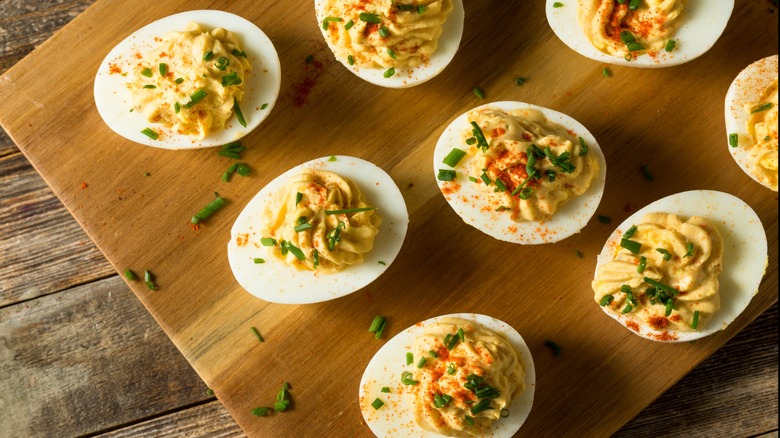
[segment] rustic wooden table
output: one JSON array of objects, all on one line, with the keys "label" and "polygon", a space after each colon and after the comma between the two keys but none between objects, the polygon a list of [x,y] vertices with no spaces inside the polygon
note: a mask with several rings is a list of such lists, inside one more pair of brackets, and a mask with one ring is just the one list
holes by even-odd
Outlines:
[{"label": "rustic wooden table", "polygon": [[[243,434],[219,401],[206,393],[206,387],[155,322],[8,137],[0,129],[0,413],[0,436],[98,435],[103,436],[239,436]],[[776,304],[621,429],[615,436],[777,436],[778,419],[777,394],[777,334],[778,308]],[[0,75],[90,5],[92,1],[1,0],[0,5]],[[764,1],[768,13],[777,15],[773,1]]]}]

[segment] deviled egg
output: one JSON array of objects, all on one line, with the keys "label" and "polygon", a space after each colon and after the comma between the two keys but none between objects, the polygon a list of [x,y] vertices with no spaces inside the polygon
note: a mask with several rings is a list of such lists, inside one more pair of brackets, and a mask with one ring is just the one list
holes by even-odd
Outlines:
[{"label": "deviled egg", "polygon": [[465,313],[435,317],[411,326],[391,339],[376,353],[367,366],[360,383],[359,401],[362,414],[371,431],[378,437],[488,436],[499,437],[511,437],[518,431],[528,416],[532,407],[535,385],[535,370],[530,350],[518,332],[503,321],[484,315]]},{"label": "deviled egg", "polygon": [[742,170],[757,182],[774,191],[778,192],[778,56],[774,55],[757,61],[742,70],[729,87],[725,101],[725,120],[728,137],[728,150]]},{"label": "deviled egg", "polygon": [[464,12],[462,0],[427,0],[419,1],[405,0],[393,2],[373,0],[314,0],[315,11],[318,24],[329,47],[333,51],[335,58],[354,74],[370,83],[389,88],[406,88],[426,82],[441,73],[454,57],[458,49],[463,34]]},{"label": "deviled egg", "polygon": [[221,145],[237,140],[255,129],[272,109],[279,93],[281,81],[280,63],[273,44],[257,26],[240,17],[226,12],[210,10],[196,10],[173,15],[158,20],[134,32],[111,50],[100,65],[95,79],[94,94],[98,112],[109,127],[122,136],[137,143],[168,149],[189,149]]},{"label": "deviled egg", "polygon": [[321,302],[349,294],[371,283],[391,265],[401,248],[408,227],[408,213],[400,191],[388,174],[370,162],[355,157],[333,156],[309,161],[287,171],[269,183],[247,204],[234,223],[227,249],[231,270],[241,286],[256,297],[275,303],[298,304]]},{"label": "deviled egg", "polygon": [[606,176],[606,162],[595,138],[579,123],[567,115],[545,108],[519,102],[495,102],[478,107],[456,118],[440,136],[433,154],[433,168],[440,190],[450,205],[466,223],[499,240],[523,244],[537,244],[557,242],[580,231],[594,214],[603,194]]},{"label": "deviled egg", "polygon": [[766,235],[760,220],[754,211],[740,199],[722,192],[699,190],[675,194],[651,203],[628,218],[612,233],[598,257],[595,277],[592,284],[595,300],[605,313],[639,336],[660,342],[680,342],[694,340],[724,329],[741,314],[757,291],[768,264]]},{"label": "deviled egg", "polygon": [[600,62],[644,68],[668,67],[681,64],[699,57],[712,47],[723,32],[731,15],[734,5],[734,0],[715,1],[695,0],[574,0],[562,2],[547,0],[546,11],[548,22],[555,33],[567,46],[581,55]]}]

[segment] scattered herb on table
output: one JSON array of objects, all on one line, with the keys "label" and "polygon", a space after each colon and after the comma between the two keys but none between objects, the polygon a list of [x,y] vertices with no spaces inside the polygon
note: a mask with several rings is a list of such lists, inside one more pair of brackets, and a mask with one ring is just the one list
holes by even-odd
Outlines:
[{"label": "scattered herb on table", "polygon": [[544,346],[550,349],[554,357],[560,357],[562,353],[561,349],[556,343],[551,340],[547,340],[544,342]]}]

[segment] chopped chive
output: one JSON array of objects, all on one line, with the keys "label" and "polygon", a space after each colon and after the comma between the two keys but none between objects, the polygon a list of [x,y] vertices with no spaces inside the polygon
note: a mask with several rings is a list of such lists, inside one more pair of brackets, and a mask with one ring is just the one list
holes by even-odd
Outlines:
[{"label": "chopped chive", "polygon": [[248,126],[247,125],[246,121],[242,112],[239,105],[237,98],[234,96],[234,100],[233,109],[236,115],[238,122],[244,127]]},{"label": "chopped chive", "polygon": [[387,51],[388,56],[393,59],[397,59],[397,55],[396,54],[392,49],[388,48]]},{"label": "chopped chive", "polygon": [[426,8],[424,5],[419,5],[417,8],[417,13],[419,14],[423,14],[425,12]]},{"label": "chopped chive", "polygon": [[314,227],[309,223],[302,223],[300,224],[295,226],[294,229],[295,232],[300,232],[308,230]]},{"label": "chopped chive", "polygon": [[194,93],[190,95],[190,100],[188,103],[184,104],[184,108],[190,108],[195,105],[202,100],[207,96],[207,92],[203,89],[199,89],[194,92]]},{"label": "chopped chive", "polygon": [[472,125],[472,133],[477,140],[478,147],[485,151],[489,148],[489,144],[488,144],[483,132],[480,127],[474,120],[469,123]]},{"label": "chopped chive", "polygon": [[552,170],[548,170],[545,172],[548,177],[548,181],[550,182],[554,182],[556,179],[556,172]]},{"label": "chopped chive", "polygon": [[385,393],[390,393],[391,391],[389,387],[382,387],[380,391],[380,392]]},{"label": "chopped chive", "polygon": [[154,290],[158,289],[158,287],[155,282],[155,277],[149,270],[145,270],[144,273],[144,280],[149,290]]},{"label": "chopped chive", "polygon": [[635,42],[635,38],[631,32],[625,30],[620,33],[620,37],[621,41],[625,44],[629,44],[630,43]]},{"label": "chopped chive", "polygon": [[489,398],[485,398],[481,400],[478,403],[473,405],[470,409],[471,414],[474,415],[486,410],[492,409],[490,406],[491,401]]},{"label": "chopped chive", "polygon": [[461,328],[459,328],[457,332],[458,340],[459,338],[460,342],[465,342],[465,333],[463,329]]},{"label": "chopped chive", "polygon": [[579,258],[581,259],[585,257],[584,256],[583,252],[579,250],[575,250],[575,255]]},{"label": "chopped chive", "polygon": [[697,309],[694,313],[693,319],[691,324],[691,328],[695,330],[697,330],[699,321],[700,311],[698,310]]},{"label": "chopped chive", "polygon": [[418,361],[417,366],[418,369],[422,369],[426,364],[427,363],[427,359],[424,357],[423,357]]},{"label": "chopped chive", "polygon": [[457,172],[453,170],[441,169],[439,169],[437,175],[437,180],[447,182],[455,180],[457,177]]},{"label": "chopped chive", "polygon": [[438,358],[438,354],[433,350],[429,350],[429,355],[434,358]]},{"label": "chopped chive", "polygon": [[387,265],[386,262],[385,262],[381,260],[380,259],[377,263],[380,265],[385,266]]},{"label": "chopped chive", "polygon": [[147,172],[145,172],[144,171],[143,176],[151,176],[151,173]]},{"label": "chopped chive", "polygon": [[629,5],[629,10],[637,10],[641,2],[641,0],[630,0]]},{"label": "chopped chive", "polygon": [[345,30],[347,31],[354,25],[354,21],[353,20],[349,20],[345,25]]},{"label": "chopped chive", "polygon": [[395,69],[391,67],[392,68],[387,69],[383,74],[383,77],[388,78],[392,77],[395,73]]},{"label": "chopped chive", "polygon": [[671,315],[673,308],[673,301],[672,299],[668,299],[665,306],[665,316],[667,317]]},{"label": "chopped chive", "polygon": [[398,8],[399,11],[410,11],[414,9],[414,6],[410,4],[402,4],[398,5],[394,5]]},{"label": "chopped chive", "polygon": [[564,6],[564,4],[560,2],[554,2],[553,4],[553,8],[559,8]]},{"label": "chopped chive", "polygon": [[654,179],[654,177],[650,172],[647,164],[640,166],[640,171],[643,178],[648,181],[652,182]]},{"label": "chopped chive", "polygon": [[231,52],[231,54],[237,57],[245,57],[246,59],[247,55],[246,52],[243,51],[238,49],[239,48],[233,48]]},{"label": "chopped chive", "polygon": [[634,52],[644,50],[644,46],[637,42],[632,42],[627,44],[627,48],[630,52]]},{"label": "chopped chive", "polygon": [[253,262],[256,264],[261,264],[265,263],[265,260],[262,258],[253,258]]},{"label": "chopped chive", "polygon": [[319,265],[319,253],[317,249],[315,248],[313,251],[313,267],[316,269]]},{"label": "chopped chive", "polygon": [[477,141],[478,140],[474,137],[471,137],[467,138],[466,141],[465,141],[467,145],[474,145]]},{"label": "chopped chive", "polygon": [[264,246],[268,247],[271,246],[276,246],[277,242],[274,238],[266,237],[265,238],[261,238],[261,245]]},{"label": "chopped chive", "polygon": [[241,84],[243,82],[241,78],[239,77],[237,72],[232,72],[228,74],[223,76],[221,81],[221,85],[224,87]]},{"label": "chopped chive", "polygon": [[218,58],[214,65],[221,71],[225,71],[226,69],[230,64],[230,62],[228,58],[224,57],[219,57],[221,58]]},{"label": "chopped chive", "polygon": [[385,318],[382,323],[380,327],[376,332],[375,335],[375,339],[380,339],[387,324],[387,320]]},{"label": "chopped chive", "polygon": [[500,178],[496,178],[494,182],[498,191],[504,192],[508,190],[504,183],[503,182]]},{"label": "chopped chive", "polygon": [[632,225],[623,235],[622,239],[630,239],[635,234],[637,230],[637,226],[636,225]]},{"label": "chopped chive", "polygon": [[128,269],[125,269],[124,274],[127,280],[131,281],[135,281],[137,278],[135,274],[132,270]]},{"label": "chopped chive", "polygon": [[174,111],[176,114],[180,113],[181,107],[181,106],[179,102],[175,102],[174,105]]},{"label": "chopped chive", "polygon": [[508,409],[504,408],[502,408],[500,412],[500,417],[502,418],[506,418],[510,415],[510,411]]},{"label": "chopped chive", "polygon": [[446,342],[446,347],[448,350],[452,350],[458,342],[459,340],[459,336],[452,336],[449,342],[447,344]]},{"label": "chopped chive", "polygon": [[739,135],[736,133],[730,133],[729,136],[729,145],[734,148],[738,147],[739,146],[738,141],[739,143]]},{"label": "chopped chive", "polygon": [[643,281],[657,288],[667,292],[674,293],[679,292],[673,287],[665,284],[647,277],[643,277]]},{"label": "chopped chive", "polygon": [[436,394],[434,397],[434,405],[435,407],[440,409],[447,406],[452,399],[452,397],[446,394]]},{"label": "chopped chive", "polygon": [[333,155],[329,157],[327,161],[329,162],[333,162],[337,161],[337,157],[334,155]]},{"label": "chopped chive", "polygon": [[142,87],[145,89],[156,89],[157,87],[155,85],[151,84],[147,84]]},{"label": "chopped chive", "polygon": [[643,273],[646,268],[647,260],[645,256],[640,256],[638,265],[637,270],[638,273]]},{"label": "chopped chive", "polygon": [[506,206],[499,206],[493,211],[500,212],[511,210],[511,208]]},{"label": "chopped chive", "polygon": [[145,76],[146,77],[152,77],[153,73],[152,69],[150,68],[145,68],[141,71],[141,75]]},{"label": "chopped chive", "polygon": [[348,214],[361,212],[377,210],[377,207],[363,207],[361,208],[344,209],[336,210],[326,210],[323,212],[327,215],[342,214]]},{"label": "chopped chive", "polygon": [[475,422],[473,417],[466,415],[464,415],[464,419],[466,423],[470,426],[474,426]]},{"label": "chopped chive", "polygon": [[296,196],[295,205],[297,206],[301,201],[303,197],[303,194],[300,192],[296,192]]},{"label": "chopped chive", "polygon": [[466,152],[458,148],[453,148],[444,159],[443,163],[451,167],[456,167],[460,161],[466,154]]},{"label": "chopped chive", "polygon": [[665,51],[667,52],[671,52],[674,50],[676,43],[676,41],[674,40],[669,40],[666,45],[665,47]]},{"label": "chopped chive", "polygon": [[261,110],[266,110],[264,109],[268,108],[269,104],[267,103],[263,103],[260,107]]},{"label": "chopped chive", "polygon": [[544,346],[550,349],[554,357],[560,357],[562,353],[561,349],[556,343],[551,340],[547,340],[544,342]]},{"label": "chopped chive", "polygon": [[620,246],[628,250],[634,254],[636,254],[640,252],[641,248],[641,243],[627,239],[621,239]]},{"label": "chopped chive", "polygon": [[477,183],[479,180],[478,179],[472,176],[469,176],[468,178],[470,182]]},{"label": "chopped chive", "polygon": [[183,83],[184,79],[180,77],[180,78],[175,79],[174,83],[179,84]]},{"label": "chopped chive", "polygon": [[225,199],[215,194],[217,197],[198,212],[190,219],[193,224],[197,224],[205,220],[225,204]]},{"label": "chopped chive", "polygon": [[266,416],[270,408],[266,407],[258,407],[253,409],[252,409],[251,413],[255,416]]},{"label": "chopped chive", "polygon": [[413,363],[413,353],[409,352],[407,352],[406,355],[406,364],[409,365]]},{"label": "chopped chive", "polygon": [[153,140],[157,140],[159,136],[158,136],[157,132],[156,132],[150,128],[147,127],[141,131],[140,132],[148,137]]},{"label": "chopped chive", "polygon": [[412,378],[413,377],[412,373],[408,371],[404,371],[401,376],[401,380],[404,385],[415,385],[420,382],[417,381]]},{"label": "chopped chive", "polygon": [[[387,38],[389,35],[389,33],[386,27],[385,26],[381,26],[378,31],[379,35],[383,38]],[[391,49],[388,48],[388,55],[391,50]],[[392,55],[393,59],[395,59]]]},{"label": "chopped chive", "polygon": [[484,185],[489,185],[493,182],[492,181],[485,171],[483,172],[480,177],[480,179],[486,184]]},{"label": "chopped chive", "polygon": [[773,107],[773,103],[769,102],[760,105],[751,110],[751,114],[753,114],[771,109]]},{"label": "chopped chive", "polygon": [[377,24],[381,23],[381,18],[379,15],[370,13],[361,13],[360,12],[359,17],[360,20],[368,23]]},{"label": "chopped chive", "polygon": [[210,50],[206,52],[205,52],[202,59],[205,61],[210,61],[214,56],[213,52]]},{"label": "chopped chive", "polygon": [[210,396],[214,396],[215,394],[213,389],[209,388],[208,387],[205,391],[206,395]]},{"label": "chopped chive", "polygon": [[631,53],[627,53],[624,57],[624,58],[626,61],[630,61],[633,60],[633,55]]},{"label": "chopped chive", "polygon": [[692,242],[688,242],[686,246],[686,254],[682,257],[685,258],[693,256],[694,249],[694,245]]},{"label": "chopped chive", "polygon": [[301,249],[293,245],[290,242],[286,241],[282,244],[283,249],[284,247],[300,261],[304,261],[305,260],[305,256]]},{"label": "chopped chive", "polygon": [[663,248],[656,248],[656,251],[661,254],[663,255],[663,260],[668,261],[672,259],[672,254],[667,250]]},{"label": "chopped chive", "polygon": [[521,86],[525,84],[526,80],[526,78],[522,77],[517,77],[515,80],[515,82],[517,86]]},{"label": "chopped chive", "polygon": [[579,155],[581,156],[585,156],[589,153],[589,149],[584,140],[582,137],[578,137],[578,138],[580,145],[580,150]]},{"label": "chopped chive", "polygon": [[290,401],[291,400],[281,400],[274,403],[274,410],[278,412],[282,412],[286,411],[289,405]]},{"label": "chopped chive", "polygon": [[604,215],[599,214],[597,218],[598,218],[599,222],[605,224],[610,224],[612,221],[611,217]]},{"label": "chopped chive", "polygon": [[329,24],[331,22],[343,22],[342,18],[336,17],[327,17],[325,18],[324,18],[322,23],[322,27],[324,30],[328,30]]},{"label": "chopped chive", "polygon": [[624,308],[621,313],[623,314],[630,313],[633,309],[633,308],[630,303],[629,305],[628,302]]},{"label": "chopped chive", "polygon": [[260,342],[264,342],[264,340],[258,329],[256,327],[252,326],[250,329],[254,335],[259,341]]},{"label": "chopped chive", "polygon": [[350,66],[354,65],[355,61],[353,56],[352,55],[348,55],[347,59],[348,63]]},{"label": "chopped chive", "polygon": [[612,295],[604,295],[599,302],[602,307],[604,307],[610,304],[614,300],[614,296]]},{"label": "chopped chive", "polygon": [[311,64],[314,60],[315,59],[314,55],[308,55],[305,59],[305,64]]},{"label": "chopped chive", "polygon": [[473,93],[480,99],[484,99],[485,96],[483,92],[480,88],[476,87],[473,88]]},{"label": "chopped chive", "polygon": [[447,374],[452,375],[456,373],[456,368],[455,363],[452,363],[452,362],[448,364],[447,370]]},{"label": "chopped chive", "polygon": [[609,69],[605,68],[602,68],[602,76],[605,77],[610,77],[610,73]]},{"label": "chopped chive", "polygon": [[379,315],[375,315],[369,328],[368,331],[372,333],[376,333],[384,322],[385,320],[384,316]]}]

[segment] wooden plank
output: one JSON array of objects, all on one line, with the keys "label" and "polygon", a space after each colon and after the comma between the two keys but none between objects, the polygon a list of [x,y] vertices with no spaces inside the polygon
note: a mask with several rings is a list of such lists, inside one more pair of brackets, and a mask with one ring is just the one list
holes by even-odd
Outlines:
[{"label": "wooden plank", "polygon": [[[229,413],[218,400],[203,404],[145,421],[97,436],[101,438],[159,437],[181,438],[210,437],[245,437],[244,433],[232,419]],[[258,418],[258,422],[264,419]]]},{"label": "wooden plank", "polygon": [[[116,266],[151,266],[158,272],[162,288],[157,294],[135,285],[134,290],[248,433],[259,435],[270,428],[293,435],[305,434],[321,417],[335,420],[319,426],[323,433],[363,433],[353,389],[377,342],[367,339],[361,315],[381,311],[392,319],[391,333],[431,315],[467,309],[497,316],[517,327],[529,341],[541,370],[535,407],[523,433],[610,433],[777,299],[777,271],[770,271],[748,312],[728,330],[695,345],[653,346],[609,325],[591,301],[587,284],[593,267],[583,262],[562,276],[539,275],[540,266],[559,266],[577,247],[593,258],[610,230],[595,223],[562,244],[542,248],[516,247],[492,241],[464,226],[439,196],[430,173],[430,150],[441,128],[454,116],[477,104],[467,90],[479,83],[492,99],[522,99],[571,113],[593,131],[606,151],[611,173],[602,209],[619,221],[627,199],[639,206],[671,192],[703,187],[733,192],[755,207],[766,226],[772,249],[777,241],[777,213],[770,194],[755,189],[733,164],[717,176],[712,173],[727,157],[710,153],[710,145],[722,145],[722,93],[741,67],[776,48],[777,32],[750,33],[755,25],[776,30],[774,18],[749,2],[741,3],[720,43],[705,57],[680,69],[645,71],[615,68],[612,79],[597,81],[602,66],[571,55],[543,24],[542,6],[487,2],[470,4],[467,28],[458,61],[430,84],[400,93],[365,85],[330,61],[308,103],[301,109],[291,103],[294,86],[303,76],[302,61],[310,52],[328,58],[314,23],[284,13],[297,5],[240,7],[231,5],[234,11],[259,24],[277,44],[285,71],[284,97],[264,125],[247,138],[247,160],[258,172],[254,179],[225,187],[232,201],[201,233],[187,233],[186,220],[212,189],[225,164],[211,152],[167,153],[131,145],[107,131],[92,108],[89,85],[96,66],[105,50],[125,36],[99,23],[128,22],[128,30],[176,10],[182,2],[114,4],[99,1],[32,56],[7,72],[0,84],[0,96],[7,102],[0,119],[25,153]],[[232,218],[255,191],[277,173],[308,158],[349,151],[381,164],[402,185],[413,220],[404,254],[382,279],[362,292],[334,302],[311,306],[278,306],[259,302],[241,291],[230,276],[222,250]],[[258,424],[248,411],[266,394],[273,395],[281,379],[293,381],[295,400],[314,400],[280,418]],[[652,386],[632,387],[630,359],[652,364],[662,360],[668,368],[651,373]],[[43,68],[67,79],[67,87],[44,94],[41,87],[18,87],[41,79],[32,73]],[[552,363],[541,345],[549,337],[578,353]],[[658,181],[638,194],[633,188],[643,183],[635,169],[650,157]],[[376,135],[362,137],[358,148],[351,133],[361,132],[366,120],[382,120]],[[259,324],[273,336],[261,347],[247,334],[248,325]],[[503,272],[497,256],[535,261],[510,272]],[[500,34],[479,27],[494,21],[473,18],[488,15],[512,21],[496,24],[513,32]],[[520,71],[528,74],[536,85],[518,90],[510,80]],[[313,361],[344,377],[340,383],[322,379],[327,370],[312,369]],[[497,268],[488,278],[473,270],[475,259]],[[608,386],[596,378],[606,372],[617,376]],[[449,293],[431,293],[430,275],[439,280],[438,289]],[[156,178],[145,181],[138,176],[151,167]],[[353,117],[356,104],[372,102],[359,110],[364,120]],[[187,2],[187,9],[211,6],[208,2]],[[48,120],[71,121],[67,130]],[[75,188],[88,177],[90,191]],[[407,129],[425,119],[425,129]],[[339,145],[336,151],[324,151],[322,145]],[[642,112],[636,110],[636,98],[645,103]],[[478,291],[493,291],[491,302]],[[411,299],[420,313],[407,311]],[[769,266],[778,265],[774,248]],[[581,345],[606,349],[576,350]],[[192,175],[216,175],[214,181]],[[435,112],[422,106],[435,101]],[[583,315],[571,309],[592,309]],[[301,10],[311,4],[300,0]]]},{"label": "wooden plank", "polygon": [[0,307],[20,301],[65,289],[72,286],[116,273],[95,245],[86,235],[23,156],[18,153],[0,158],[0,261]]},{"label": "wooden plank", "polygon": [[149,416],[206,400],[205,385],[119,278],[115,276],[104,280],[0,310],[0,406],[3,416],[1,435],[34,437],[82,435],[114,427]]}]

